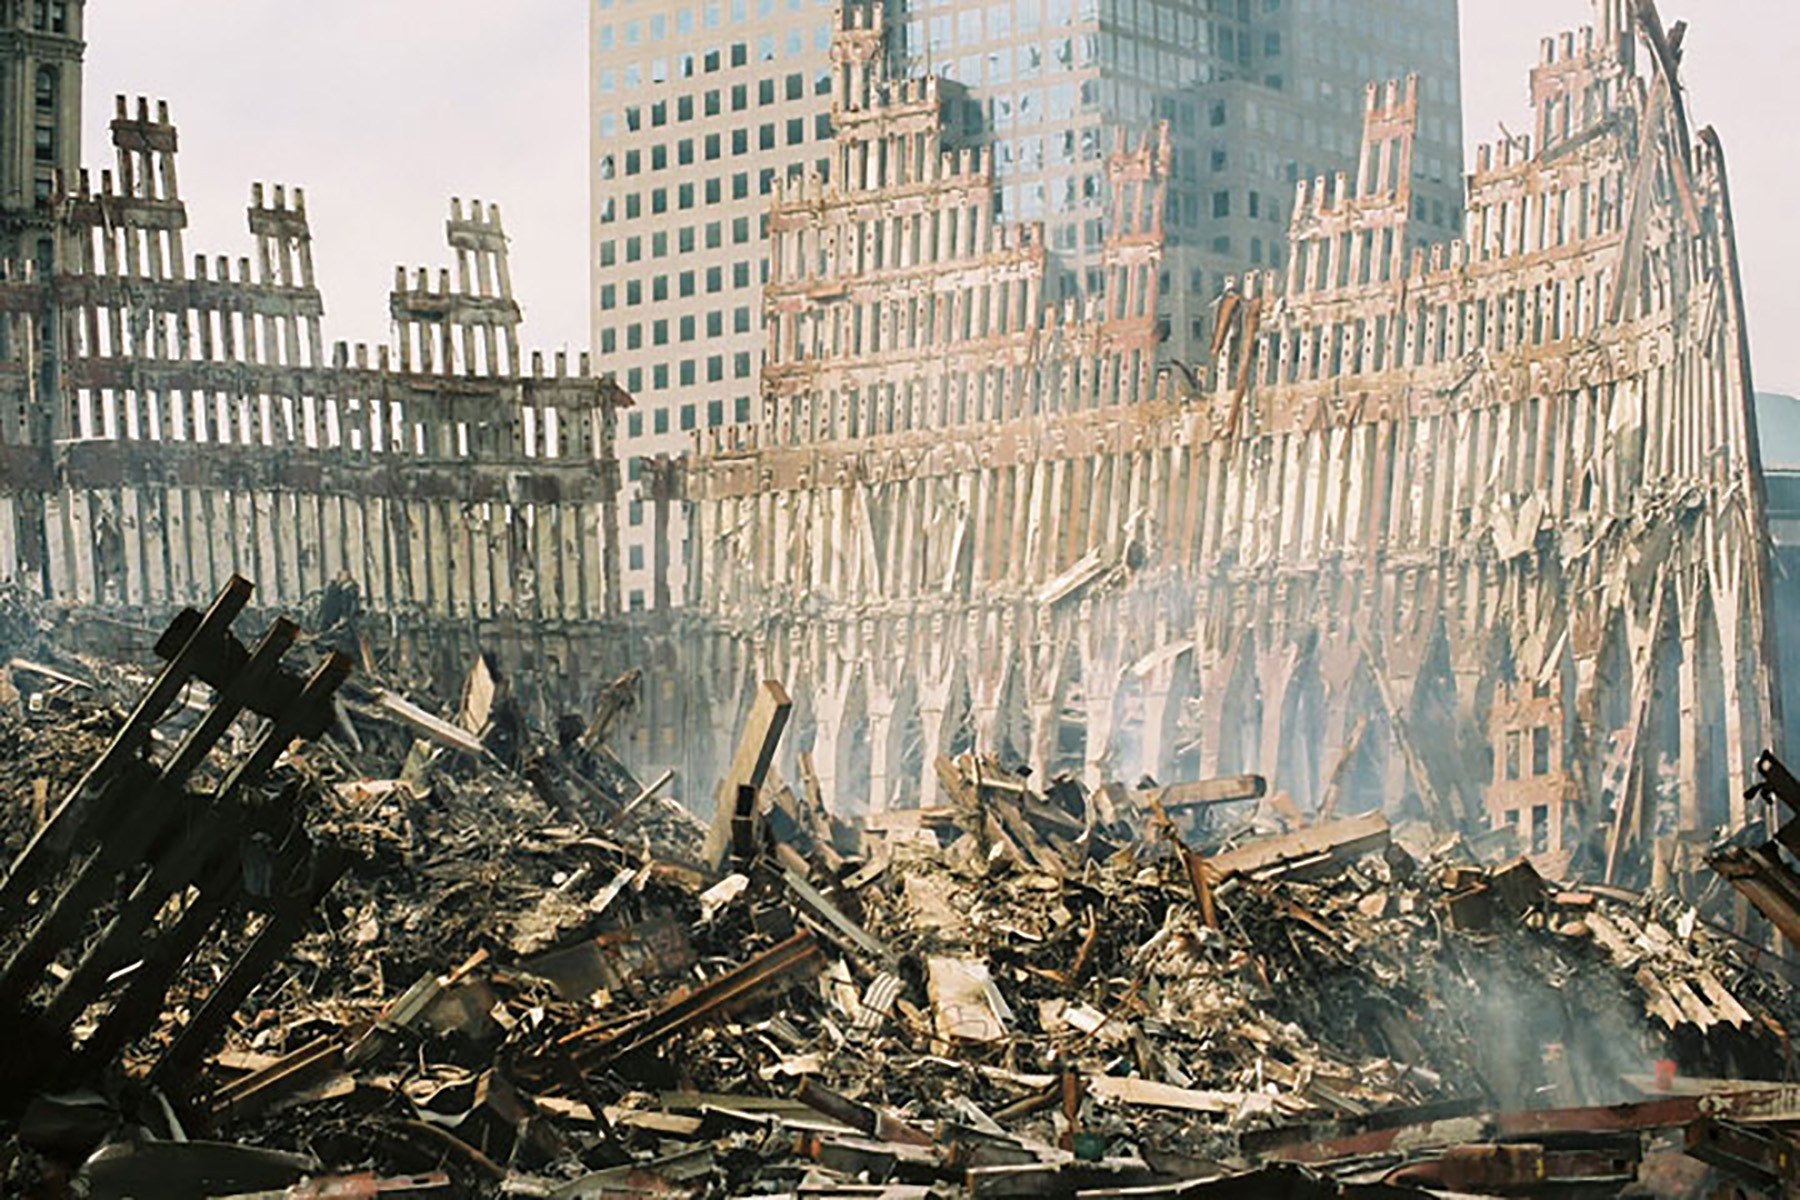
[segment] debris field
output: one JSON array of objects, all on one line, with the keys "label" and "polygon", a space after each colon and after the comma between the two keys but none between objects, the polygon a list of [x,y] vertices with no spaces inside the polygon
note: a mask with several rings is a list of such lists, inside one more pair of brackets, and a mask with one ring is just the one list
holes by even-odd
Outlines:
[{"label": "debris field", "polygon": [[[458,712],[435,714],[277,618],[249,645],[231,631],[252,591],[241,579],[165,631],[149,668],[60,653],[46,626],[10,610],[0,719],[5,853],[0,999],[6,1024],[3,1191],[23,1197],[631,1196],[1068,1197],[1788,1194],[1800,1092],[1793,1079],[1794,967],[1720,919],[1721,902],[1547,880],[1503,838],[1471,839],[1371,813],[1301,815],[1254,776],[1089,789],[972,754],[937,761],[943,806],[835,817],[804,754],[797,781],[771,771],[793,701],[769,681],[751,704],[711,823],[630,776],[605,739],[631,717],[637,677],[618,680],[598,715],[532,729],[488,660],[473,664]],[[1768,786],[1780,795],[1793,780],[1771,761]]]}]

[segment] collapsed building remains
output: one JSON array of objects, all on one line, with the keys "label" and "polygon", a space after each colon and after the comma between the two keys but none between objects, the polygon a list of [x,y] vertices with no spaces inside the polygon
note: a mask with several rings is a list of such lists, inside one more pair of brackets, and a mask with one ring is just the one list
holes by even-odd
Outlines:
[{"label": "collapsed building remains", "polygon": [[[1048,302],[1040,229],[993,219],[993,166],[980,148],[952,148],[938,81],[889,79],[882,12],[848,4],[833,41],[835,158],[829,179],[779,185],[772,210],[764,407],[754,423],[702,432],[694,459],[643,463],[659,542],[650,615],[620,612],[615,414],[625,393],[587,370],[524,368],[498,210],[454,207],[447,229],[458,277],[401,274],[392,297],[396,346],[326,352],[302,195],[258,188],[249,211],[257,261],[186,261],[174,126],[143,102],[113,120],[118,174],[53,173],[47,196],[2,220],[15,254],[0,282],[0,581],[49,597],[96,630],[152,625],[241,572],[262,581],[258,604],[341,622],[369,654],[450,696],[475,652],[488,651],[538,718],[581,706],[631,666],[647,672],[640,726],[622,752],[645,775],[670,767],[689,800],[720,774],[727,727],[767,677],[785,680],[798,700],[782,776],[809,750],[826,793],[848,810],[932,803],[935,759],[977,747],[1047,776],[1194,778],[1257,770],[1309,810],[1389,809],[1511,829],[1542,864],[1650,862],[1654,839],[1743,822],[1749,757],[1780,738],[1779,688],[1768,616],[1769,556],[1730,203],[1717,138],[1690,132],[1678,73],[1683,27],[1665,31],[1651,4],[1603,0],[1589,29],[1548,40],[1532,77],[1536,133],[1482,150],[1469,181],[1466,238],[1437,243],[1415,213],[1413,148],[1422,101],[1407,80],[1369,88],[1360,171],[1298,186],[1285,269],[1234,280],[1218,304],[1210,362],[1170,360],[1156,316],[1171,145],[1161,129],[1122,139],[1107,163],[1112,201],[1102,293],[1075,305]],[[78,41],[39,96],[55,129],[78,127]],[[685,603],[669,603],[668,530],[689,536]]]},{"label": "collapsed building remains", "polygon": [[111,128],[118,163],[94,187],[85,169],[38,206],[24,261],[0,263],[0,586],[22,586],[79,614],[151,625],[185,605],[206,603],[235,572],[260,580],[259,606],[340,618],[372,613],[359,632],[451,690],[479,648],[551,692],[576,693],[575,663],[605,660],[608,643],[597,623],[618,612],[616,409],[630,400],[588,364],[523,356],[499,206],[453,201],[446,229],[456,271],[398,270],[390,300],[395,346],[325,346],[304,193],[256,185],[247,214],[255,259],[185,257],[186,212],[176,177],[177,132],[164,105],[120,101]]},{"label": "collapsed building remains", "polygon": [[829,795],[874,809],[936,799],[935,759],[980,744],[1045,776],[1191,778],[1259,769],[1309,807],[1411,806],[1451,825],[1491,821],[1549,860],[1587,854],[1610,870],[1657,835],[1744,821],[1743,785],[1754,750],[1779,738],[1765,519],[1729,193],[1717,137],[1689,132],[1678,70],[1683,27],[1665,31],[1652,4],[1601,0],[1593,26],[1546,40],[1532,79],[1536,135],[1481,149],[1469,181],[1466,238],[1431,245],[1415,230],[1412,151],[1421,101],[1408,81],[1369,87],[1360,172],[1298,186],[1287,269],[1236,280],[1218,304],[1213,362],[1157,365],[1154,308],[1166,158],[1155,135],[1112,156],[1113,213],[1105,298],[1080,312],[1045,308],[1035,229],[994,224],[991,170],[978,151],[944,153],[934,84],[885,78],[880,12],[851,5],[836,42],[838,161],[830,180],[780,192],[773,210],[764,409],[756,425],[705,433],[687,483],[697,513],[688,602],[732,630],[734,653],[713,655],[713,696],[745,696],[754,678],[783,678],[802,706],[794,720]]}]

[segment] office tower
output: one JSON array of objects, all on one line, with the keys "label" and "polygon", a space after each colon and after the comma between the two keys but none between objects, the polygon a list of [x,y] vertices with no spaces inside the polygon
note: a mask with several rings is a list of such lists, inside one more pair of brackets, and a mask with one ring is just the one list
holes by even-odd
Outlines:
[{"label": "office tower", "polygon": [[1161,294],[1174,354],[1197,360],[1207,338],[1206,315],[1226,276],[1283,264],[1292,196],[1299,181],[1357,171],[1366,83],[1418,74],[1426,113],[1414,161],[1418,219],[1441,241],[1460,231],[1461,147],[1457,3],[1451,0],[904,0],[895,47],[899,74],[936,74],[962,85],[950,125],[967,143],[991,146],[1003,220],[1043,220],[1055,270],[1052,295],[1079,297],[1103,286],[1097,254],[1105,241],[1104,157],[1118,133],[1166,120],[1173,134],[1175,176],[1167,200],[1168,278]]},{"label": "office tower", "polygon": [[752,414],[764,337],[761,316],[766,217],[775,178],[828,167],[832,6],[815,0],[593,0],[591,24],[592,349],[637,402],[626,417],[621,446],[627,473],[624,585],[628,608],[650,604],[654,561],[641,460],[647,455],[684,453],[696,427],[747,421]]}]

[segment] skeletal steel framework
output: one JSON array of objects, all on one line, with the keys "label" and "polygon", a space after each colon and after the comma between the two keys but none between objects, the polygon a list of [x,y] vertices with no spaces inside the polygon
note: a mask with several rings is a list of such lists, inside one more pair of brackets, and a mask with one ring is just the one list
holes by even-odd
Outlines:
[{"label": "skeletal steel framework", "polygon": [[1412,150],[1420,98],[1404,80],[1369,89],[1361,170],[1298,186],[1286,270],[1236,280],[1219,301],[1211,362],[1169,362],[1156,318],[1170,145],[1159,129],[1121,141],[1111,158],[1106,288],[1079,308],[1046,304],[1040,230],[993,220],[994,171],[979,149],[951,148],[942,111],[953,83],[888,78],[880,7],[847,4],[834,40],[836,157],[829,179],[780,186],[772,206],[766,390],[754,424],[704,432],[689,464],[650,463],[656,529],[690,504],[687,604],[639,618],[619,612],[614,415],[624,395],[586,371],[523,369],[498,212],[452,210],[457,279],[401,276],[392,298],[398,346],[325,355],[303,198],[258,190],[249,213],[257,261],[185,262],[173,125],[142,103],[113,121],[118,177],[67,180],[17,228],[56,233],[50,268],[12,262],[0,279],[0,576],[78,611],[143,620],[207,598],[234,572],[256,577],[268,605],[295,609],[353,583],[369,634],[448,689],[478,647],[495,651],[523,686],[563,707],[634,663],[650,680],[638,766],[674,765],[701,790],[717,773],[726,731],[766,677],[785,681],[797,704],[785,755],[809,748],[826,795],[847,810],[933,800],[936,757],[979,745],[1047,773],[1174,778],[1261,769],[1304,808],[1415,808],[1456,824],[1514,824],[1529,851],[1624,861],[1661,837],[1744,820],[1747,764],[1781,732],[1769,605],[1769,553],[1730,200],[1717,138],[1689,132],[1679,77],[1681,27],[1665,30],[1648,0],[1598,0],[1594,26],[1547,41],[1533,76],[1535,134],[1482,150],[1469,181],[1466,237],[1435,245],[1414,223]]},{"label": "skeletal steel framework", "polygon": [[53,264],[0,263],[0,584],[21,585],[75,611],[162,615],[206,600],[236,573],[258,580],[260,606],[299,611],[317,603],[329,587],[354,585],[357,606],[382,618],[373,630],[424,671],[455,680],[479,646],[577,693],[576,661],[592,657],[593,623],[618,613],[616,408],[629,399],[588,365],[523,359],[499,207],[453,201],[446,229],[456,271],[398,270],[390,300],[395,346],[325,346],[304,193],[255,185],[247,215],[255,258],[185,258],[186,213],[176,175],[177,132],[164,105],[120,101],[111,131],[118,161],[95,189],[85,169],[49,200],[41,223],[55,232]]},{"label": "skeletal steel framework", "polygon": [[1547,40],[1532,76],[1536,134],[1482,149],[1469,182],[1466,237],[1434,246],[1414,230],[1412,149],[1421,104],[1409,81],[1369,87],[1360,172],[1298,186],[1288,269],[1239,279],[1220,300],[1212,363],[1157,367],[1154,309],[1165,159],[1156,136],[1112,156],[1113,214],[1105,306],[1060,313],[1040,303],[1044,258],[1033,227],[993,223],[990,170],[977,151],[941,152],[938,84],[885,78],[880,12],[850,6],[836,43],[836,170],[774,202],[764,410],[756,426],[707,433],[687,479],[697,518],[689,604],[732,630],[732,652],[711,654],[713,695],[745,696],[755,677],[783,678],[798,703],[790,750],[810,745],[826,794],[850,808],[932,800],[935,756],[980,744],[1046,772],[1069,769],[1096,778],[1266,771],[1304,807],[1415,807],[1454,823],[1513,824],[1529,851],[1619,859],[1657,834],[1741,821],[1747,764],[1779,734],[1763,497],[1729,195],[1717,138],[1689,132],[1678,74],[1681,27],[1665,32],[1650,2],[1599,0],[1594,25]]}]

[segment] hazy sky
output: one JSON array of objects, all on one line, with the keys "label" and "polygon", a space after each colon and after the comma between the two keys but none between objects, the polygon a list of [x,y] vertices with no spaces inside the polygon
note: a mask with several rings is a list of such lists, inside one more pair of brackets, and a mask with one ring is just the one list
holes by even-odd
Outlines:
[{"label": "hazy sky", "polygon": [[[526,341],[535,348],[580,350],[587,344],[586,0],[211,0],[90,0],[86,160],[96,168],[110,161],[107,128],[115,92],[167,99],[181,131],[180,182],[190,207],[189,253],[245,255],[251,246],[243,212],[252,180],[305,187],[329,339],[379,341],[387,337],[386,298],[395,264],[448,266],[442,232],[450,195],[499,201],[512,239],[514,284],[526,311]],[[1745,272],[1758,388],[1800,393],[1800,300],[1790,276],[1800,269],[1800,163],[1792,123],[1800,112],[1800,10],[1795,0],[1661,0],[1665,21],[1690,18],[1685,70],[1695,124],[1719,127],[1728,157]],[[1527,78],[1542,35],[1586,21],[1588,0],[1462,0],[1468,144],[1492,139],[1501,121],[1516,133],[1529,128]]]}]

